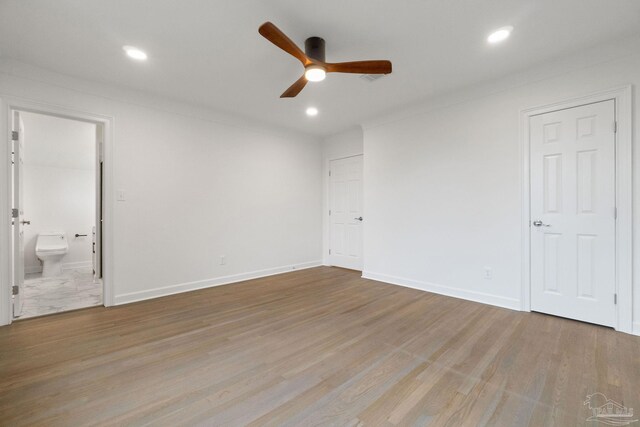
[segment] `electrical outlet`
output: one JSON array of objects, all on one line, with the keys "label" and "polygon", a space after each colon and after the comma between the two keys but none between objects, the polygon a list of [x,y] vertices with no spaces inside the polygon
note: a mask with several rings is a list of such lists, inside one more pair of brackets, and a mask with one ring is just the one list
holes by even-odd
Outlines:
[{"label": "electrical outlet", "polygon": [[493,277],[493,273],[492,268],[488,267],[484,267],[484,279],[491,280]]},{"label": "electrical outlet", "polygon": [[223,256],[220,256],[220,265],[226,265],[226,259],[225,255],[221,255]]},{"label": "electrical outlet", "polygon": [[125,191],[126,190],[120,189],[118,190],[117,191],[117,201],[124,201],[126,200]]}]

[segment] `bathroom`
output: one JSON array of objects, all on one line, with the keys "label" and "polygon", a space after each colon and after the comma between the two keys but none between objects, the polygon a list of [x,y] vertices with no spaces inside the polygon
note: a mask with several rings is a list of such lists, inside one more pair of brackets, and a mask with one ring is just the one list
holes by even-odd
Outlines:
[{"label": "bathroom", "polygon": [[98,167],[99,162],[96,156],[96,124],[87,122],[37,113],[20,111],[16,119],[20,121],[20,148],[14,153],[14,193],[15,205],[21,206],[18,224],[20,236],[14,238],[15,261],[22,264],[13,269],[18,283],[22,277],[19,312],[14,312],[14,317],[21,319],[73,310],[102,304],[102,284],[96,272],[96,212],[99,208],[97,193]]}]

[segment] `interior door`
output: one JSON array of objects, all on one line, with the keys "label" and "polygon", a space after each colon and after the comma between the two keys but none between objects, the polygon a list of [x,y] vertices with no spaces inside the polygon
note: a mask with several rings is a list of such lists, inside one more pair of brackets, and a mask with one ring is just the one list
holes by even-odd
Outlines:
[{"label": "interior door", "polygon": [[615,325],[615,101],[611,100],[543,114],[530,118],[531,228],[531,306],[532,310],[608,326]]},{"label": "interior door", "polygon": [[13,196],[12,206],[13,210],[13,235],[12,239],[13,243],[12,253],[13,265],[12,279],[13,283],[13,317],[19,317],[22,312],[22,299],[24,279],[24,226],[31,223],[24,220],[23,201],[23,176],[24,130],[24,126],[19,114],[16,110],[13,114],[13,138],[13,186],[12,190]]},{"label": "interior door", "polygon": [[331,161],[330,168],[330,249],[329,260],[331,265],[358,270],[362,270],[362,189],[363,155]]}]

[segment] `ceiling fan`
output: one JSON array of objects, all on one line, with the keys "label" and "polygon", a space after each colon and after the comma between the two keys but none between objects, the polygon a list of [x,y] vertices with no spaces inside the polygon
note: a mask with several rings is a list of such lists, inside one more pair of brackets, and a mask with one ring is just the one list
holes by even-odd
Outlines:
[{"label": "ceiling fan", "polygon": [[266,22],[259,27],[259,33],[275,45],[299,60],[305,68],[304,74],[279,97],[283,98],[294,97],[304,88],[308,81],[323,81],[327,73],[337,72],[344,73],[367,74],[391,74],[393,65],[387,60],[375,60],[333,63],[325,63],[325,40],[319,37],[310,37],[305,42],[305,53],[278,28],[270,22]]}]

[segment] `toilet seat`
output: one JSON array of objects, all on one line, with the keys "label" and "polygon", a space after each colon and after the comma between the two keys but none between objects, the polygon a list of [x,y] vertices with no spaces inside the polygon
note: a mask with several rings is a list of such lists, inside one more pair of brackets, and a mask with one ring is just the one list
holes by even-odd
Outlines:
[{"label": "toilet seat", "polygon": [[68,251],[64,248],[38,248],[36,252],[38,253],[55,255],[53,254],[63,254],[67,252]]}]

